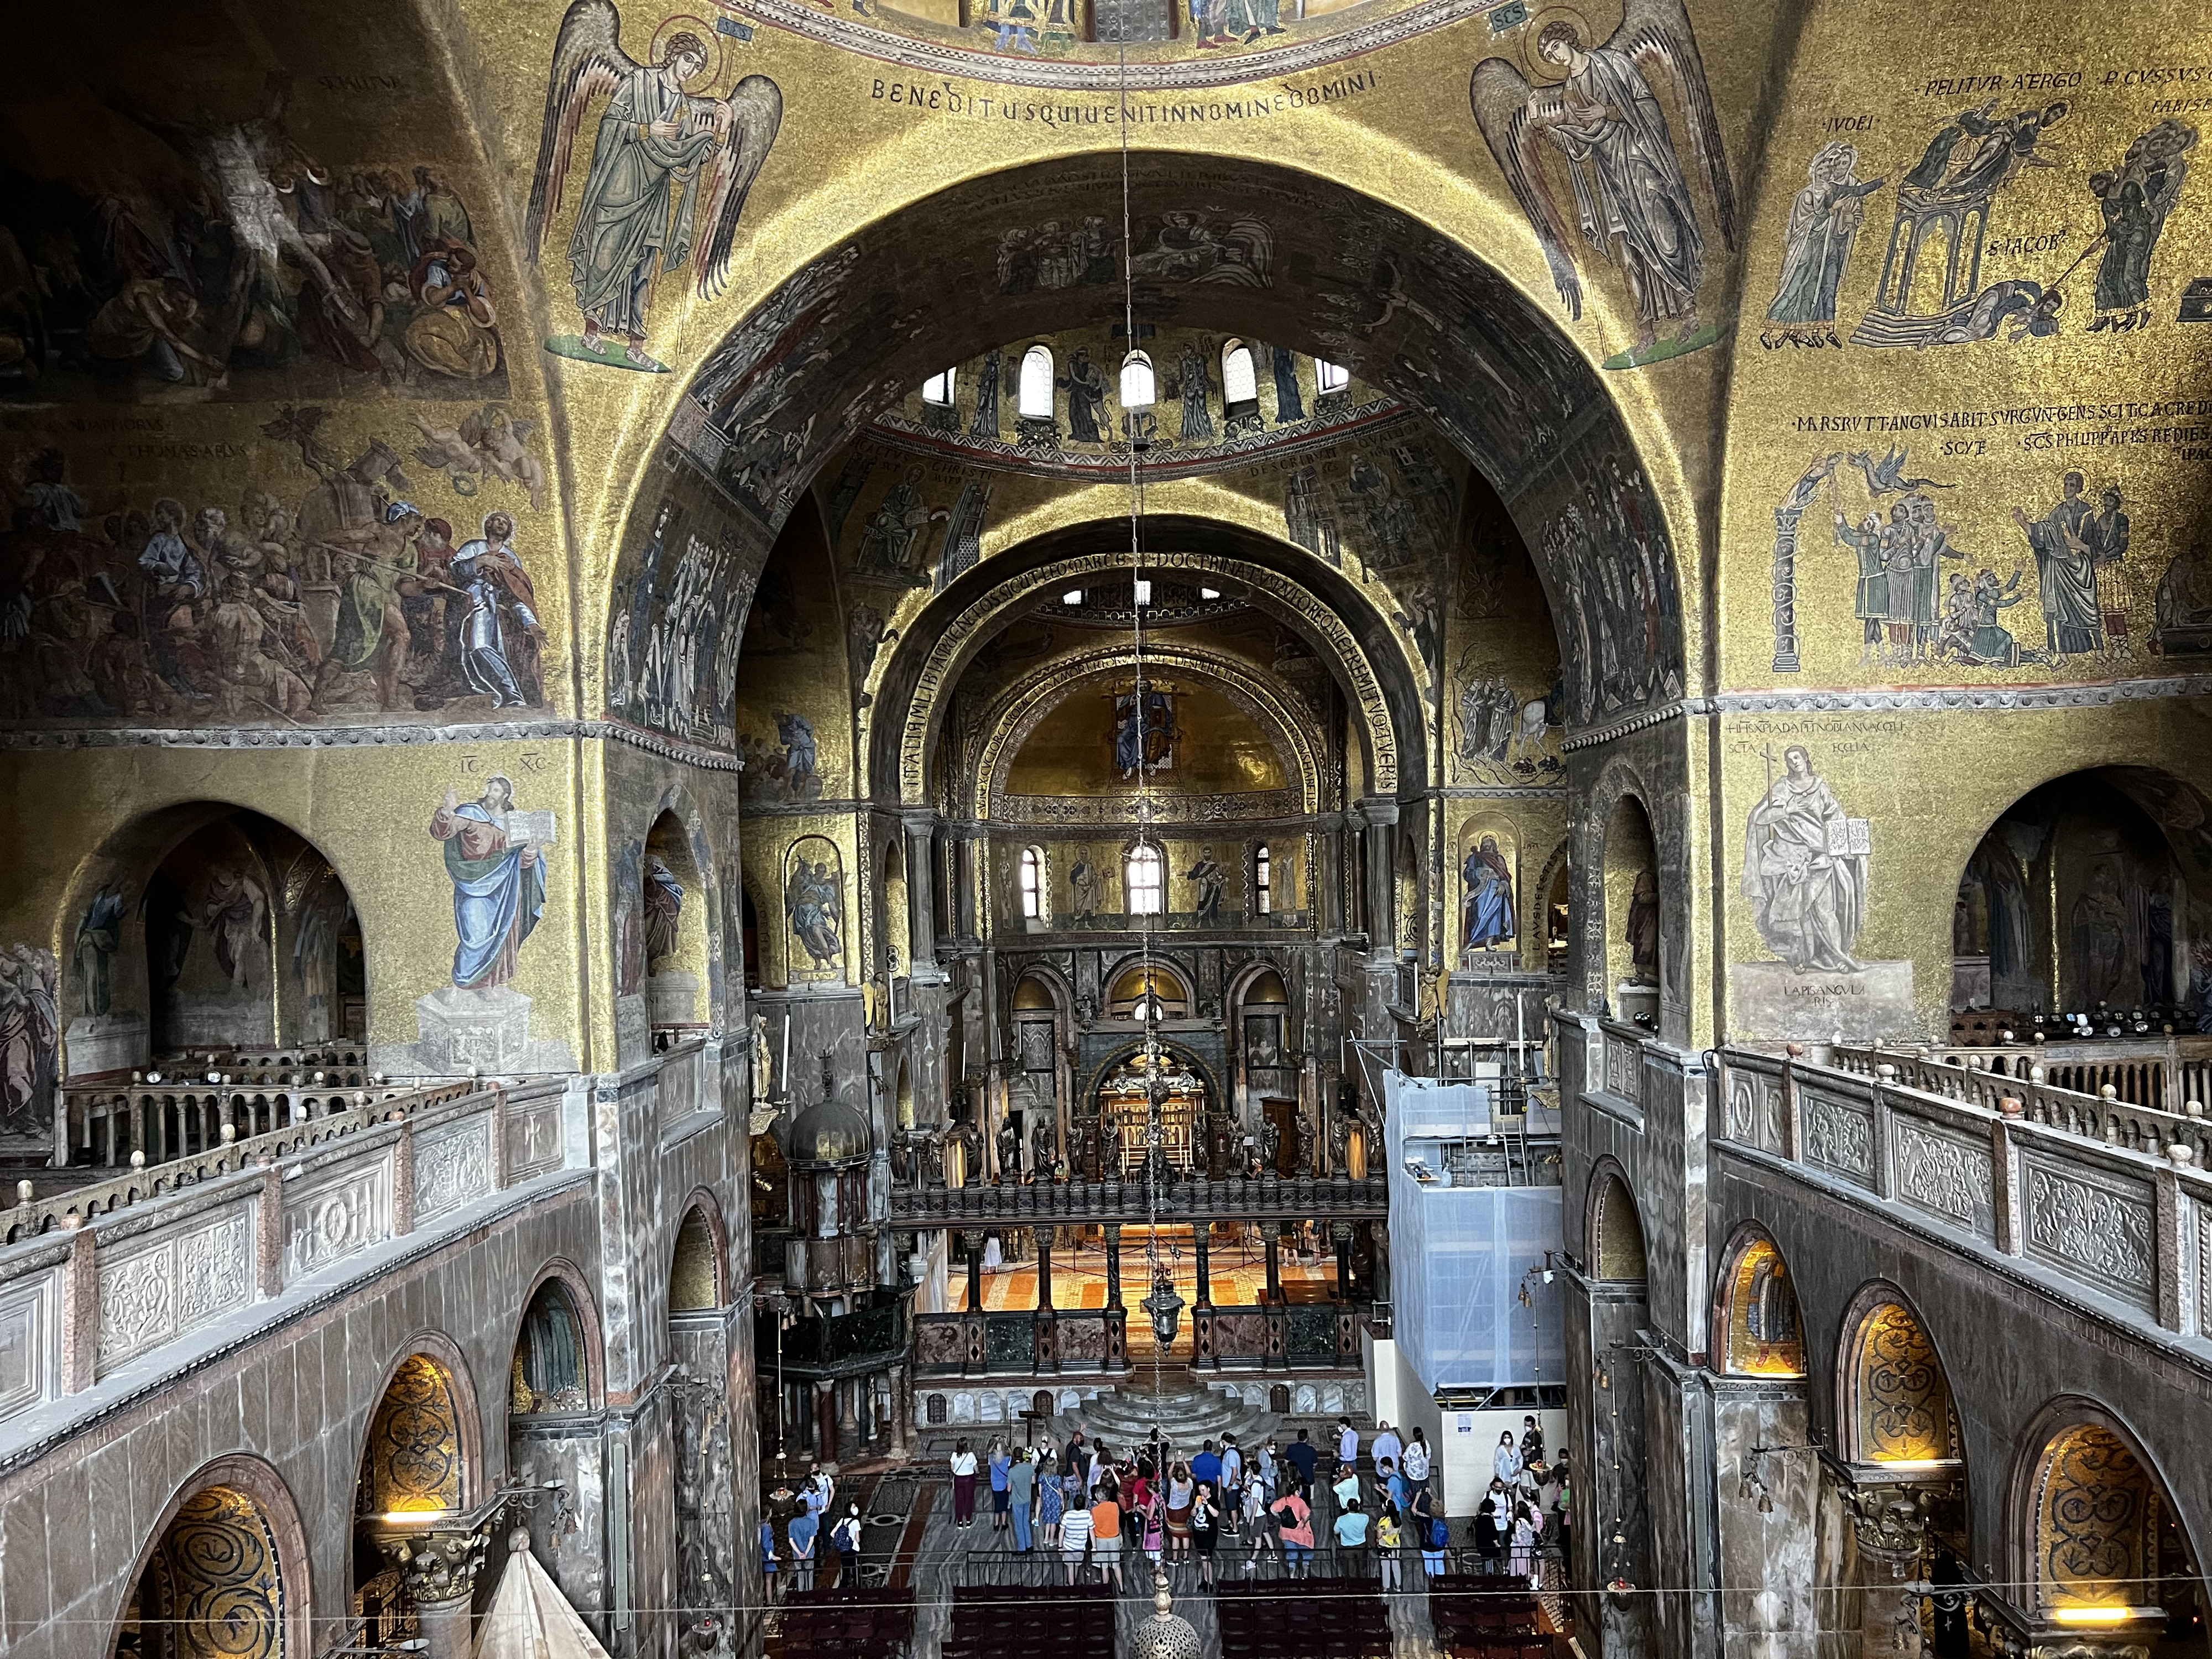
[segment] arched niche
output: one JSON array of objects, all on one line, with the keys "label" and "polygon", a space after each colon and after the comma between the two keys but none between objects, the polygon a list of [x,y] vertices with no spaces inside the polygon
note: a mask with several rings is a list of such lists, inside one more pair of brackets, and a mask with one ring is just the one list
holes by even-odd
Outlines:
[{"label": "arched niche", "polygon": [[1951,1392],[1940,1356],[1917,1312],[1889,1287],[1875,1287],[1861,1297],[1856,1317],[1847,1323],[1842,1361],[1837,1370],[1844,1391],[1838,1419],[1845,1459],[1902,1476],[1922,1474],[1953,1465],[1961,1455],[1960,1437]]},{"label": "arched niche", "polygon": [[431,1526],[453,1516],[479,1496],[476,1411],[457,1357],[442,1340],[407,1354],[395,1365],[372,1418],[360,1458],[354,1505],[352,1615],[363,1622],[372,1641],[392,1645],[420,1636],[421,1622],[415,1589],[406,1567],[409,1555]]},{"label": "arched niche", "polygon": [[1750,1230],[1741,1235],[1726,1258],[1717,1310],[1722,1325],[1717,1345],[1724,1370],[1731,1375],[1800,1379],[1807,1374],[1802,1322],[1792,1275],[1777,1245],[1762,1231]]},{"label": "arched niche", "polygon": [[[245,1048],[294,1048],[362,1042],[368,1029],[368,969],[362,922],[345,884],[326,855],[289,827],[257,812],[210,801],[167,808],[133,822],[103,847],[82,872],[58,930],[64,959],[34,952],[64,1030],[46,1032],[37,1057],[53,1074],[81,1077],[143,1066],[155,1056]],[[0,1117],[20,1112],[18,1068],[12,1067]]]},{"label": "arched niche", "polygon": [[708,890],[689,834],[675,811],[665,810],[655,818],[639,854],[633,887],[630,871],[624,870],[618,907],[635,899],[635,908],[626,921],[618,917],[617,930],[625,980],[645,995],[649,1022],[655,1030],[683,1033],[710,1024],[706,999],[711,984]]},{"label": "arched niche", "polygon": [[1590,1205],[1590,1234],[1587,1253],[1596,1279],[1622,1283],[1641,1282],[1648,1277],[1645,1236],[1636,1200],[1625,1178],[1610,1168],[1598,1176]]},{"label": "arched niche", "polygon": [[725,1253],[719,1218],[703,1200],[696,1200],[688,1207],[679,1225],[672,1255],[669,1285],[669,1308],[672,1314],[713,1311],[721,1307],[726,1299]]},{"label": "arched niche", "polygon": [[364,1517],[442,1514],[459,1510],[470,1497],[471,1421],[465,1428],[460,1375],[451,1364],[426,1352],[416,1352],[402,1359],[394,1370],[374,1414],[362,1457],[356,1514]]},{"label": "arched niche", "polygon": [[2008,1519],[2020,1598],[2040,1626],[2089,1631],[2114,1640],[2154,1640],[2160,1632],[2203,1650],[2199,1558],[2162,1476],[2136,1436],[2118,1414],[2094,1401],[2068,1395],[2046,1405],[2021,1437]]},{"label": "arched niche", "polygon": [[1631,792],[1617,799],[1606,826],[1603,856],[1605,994],[1616,1014],[1626,1019],[1640,1018],[1656,1026],[1661,994],[1661,916],[1656,843],[1650,817],[1643,800]]},{"label": "arched niche", "polygon": [[509,1409],[511,1417],[579,1413],[592,1409],[598,1397],[598,1332],[591,1307],[570,1274],[555,1272],[544,1278],[533,1291],[520,1322],[509,1368]]},{"label": "arched niche", "polygon": [[882,972],[886,982],[902,974],[909,974],[913,965],[908,878],[901,837],[895,833],[886,837],[878,871],[879,880],[876,901],[880,910],[877,933],[884,952]]},{"label": "arched niche", "polygon": [[1156,961],[1125,964],[1109,981],[1105,999],[1107,1017],[1120,1019],[1141,1019],[1147,1000],[1156,1004],[1160,1018],[1178,1019],[1189,1017],[1190,994],[1187,981],[1176,969]]},{"label": "arched niche", "polygon": [[107,1648],[110,1659],[277,1659],[309,1650],[310,1591],[305,1535],[296,1505],[276,1471],[253,1457],[234,1455],[216,1460],[187,1480],[163,1510],[144,1551]]}]

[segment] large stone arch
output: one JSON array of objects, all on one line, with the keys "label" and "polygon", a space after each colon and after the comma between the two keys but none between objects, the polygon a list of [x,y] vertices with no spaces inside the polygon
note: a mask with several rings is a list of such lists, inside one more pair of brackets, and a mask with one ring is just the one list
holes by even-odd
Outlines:
[{"label": "large stone arch", "polygon": [[[1194,187],[1280,213],[1275,269],[1299,280],[1240,288],[1177,283],[1147,305],[1172,303],[1178,320],[1277,342],[1341,363],[1426,414],[1490,478],[1522,531],[1569,641],[1592,640],[1607,624],[1584,615],[1579,560],[1601,555],[1613,532],[1592,520],[1605,502],[1630,491],[1647,533],[1655,659],[1601,684],[1597,672],[1571,676],[1583,722],[1609,719],[1680,695],[1685,688],[1684,605],[1675,550],[1697,545],[1686,516],[1659,499],[1620,409],[1556,324],[1492,267],[1392,206],[1305,171],[1223,158],[1195,162],[1139,153],[1131,163],[1131,212],[1140,219],[1184,202]],[[747,592],[775,530],[823,461],[860,422],[942,366],[1092,311],[1120,317],[1119,287],[1012,295],[996,293],[996,252],[1002,231],[1078,181],[1069,168],[1018,167],[964,181],[901,206],[817,257],[770,294],[694,370],[653,457],[716,479],[722,516],[746,551],[733,578]],[[636,481],[611,607],[617,617],[651,613],[653,595],[640,596],[641,558],[665,493],[638,454],[621,473]],[[1672,462],[1655,461],[1674,496]]]},{"label": "large stone arch", "polygon": [[[895,707],[908,698],[903,720],[878,722],[872,732],[870,766],[877,787],[916,806],[930,799],[929,765],[947,694],[1000,618],[1053,585],[1109,575],[1128,568],[1127,550],[1092,531],[1040,538],[1021,555],[1000,555],[968,573],[925,612],[878,678],[878,700]],[[1375,793],[1395,794],[1422,776],[1419,700],[1401,659],[1397,674],[1379,672],[1366,640],[1338,614],[1339,604],[1355,619],[1377,621],[1372,607],[1342,583],[1320,579],[1320,567],[1298,572],[1278,552],[1269,562],[1179,550],[1146,556],[1148,570],[1193,570],[1247,592],[1319,643],[1355,709]],[[1177,524],[1181,542],[1223,540],[1242,551],[1250,544]]]}]

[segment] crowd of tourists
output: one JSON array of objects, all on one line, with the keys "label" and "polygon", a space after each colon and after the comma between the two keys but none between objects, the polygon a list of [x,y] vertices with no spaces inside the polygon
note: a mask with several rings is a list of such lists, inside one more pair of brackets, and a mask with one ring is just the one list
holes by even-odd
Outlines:
[{"label": "crowd of tourists", "polygon": [[[1118,1449],[1076,1430],[1063,1442],[957,1441],[949,1460],[953,1527],[965,1534],[985,1516],[1002,1550],[1054,1562],[1070,1584],[1093,1581],[1142,1590],[1158,1567],[1183,1587],[1205,1589],[1226,1576],[1304,1577],[1321,1573],[1370,1573],[1387,1593],[1419,1586],[1450,1569],[1512,1577],[1540,1589],[1545,1555],[1565,1556],[1574,1497],[1565,1456],[1547,1462],[1540,1428],[1531,1415],[1519,1441],[1505,1434],[1494,1456],[1494,1475],[1475,1515],[1456,1527],[1443,1514],[1431,1448],[1419,1426],[1401,1433],[1385,1421],[1366,1443],[1347,1417],[1318,1445],[1307,1428],[1244,1447],[1233,1434],[1183,1448],[1159,1436]],[[811,1584],[825,1525],[841,1565],[847,1537],[859,1549],[858,1504],[840,1514],[831,1477],[810,1475],[780,1560],[773,1527],[763,1526],[763,1566],[799,1589]]]}]

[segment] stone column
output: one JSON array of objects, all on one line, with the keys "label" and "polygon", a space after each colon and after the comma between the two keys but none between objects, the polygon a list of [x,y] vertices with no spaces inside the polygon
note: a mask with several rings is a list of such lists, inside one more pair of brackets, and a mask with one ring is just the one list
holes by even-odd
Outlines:
[{"label": "stone column", "polygon": [[835,1383],[827,1378],[815,1381],[816,1460],[824,1463],[839,1462],[838,1431]]},{"label": "stone column", "polygon": [[1352,1230],[1350,1222],[1339,1222],[1332,1224],[1331,1230],[1337,1265],[1337,1295],[1340,1301],[1349,1302],[1352,1299],[1351,1285],[1351,1249],[1352,1238]]},{"label": "stone column", "polygon": [[[427,1659],[470,1659],[473,1650],[472,1595],[477,1575],[485,1559],[489,1540],[470,1530],[436,1530],[375,1534],[373,1540],[387,1562],[399,1568],[408,1598],[413,1602]],[[519,1544],[510,1536],[510,1549],[528,1547],[526,1530]]]},{"label": "stone column", "polygon": [[439,1600],[416,1599],[416,1612],[420,1632],[425,1644],[425,1659],[471,1659],[473,1645],[471,1598],[465,1587],[461,1594]]},{"label": "stone column", "polygon": [[1280,1237],[1279,1224],[1270,1220],[1265,1223],[1265,1258],[1266,1275],[1265,1300],[1271,1304],[1282,1302],[1279,1249]]},{"label": "stone column", "polygon": [[933,978],[937,970],[933,890],[935,870],[933,854],[933,814],[924,812],[903,819],[908,849],[907,876],[909,909],[910,976],[918,981],[925,968]]},{"label": "stone column", "polygon": [[864,1441],[859,1398],[865,1385],[864,1379],[855,1378],[842,1382],[836,1391],[839,1400],[838,1439],[841,1446],[850,1445],[858,1452]]},{"label": "stone column", "polygon": [[892,1457],[903,1462],[910,1455],[911,1405],[907,1391],[907,1373],[904,1365],[894,1365],[890,1371],[890,1401]]},{"label": "stone column", "polygon": [[1863,1591],[1863,1644],[1865,1654],[1918,1653],[1921,1650],[1918,1599],[1904,1592],[1905,1583],[1922,1578],[1927,1523],[1909,1492],[1898,1487],[1878,1487],[1851,1494],[1850,1516],[1856,1535]]},{"label": "stone column", "polygon": [[1194,1308],[1211,1308],[1210,1276],[1210,1224],[1203,1218],[1194,1224],[1193,1230],[1197,1279]]},{"label": "stone column", "polygon": [[1364,822],[1365,894],[1370,950],[1379,952],[1395,950],[1395,856],[1398,804],[1388,798],[1369,798],[1359,804]]},{"label": "stone column", "polygon": [[1107,1275],[1107,1303],[1109,1309],[1124,1307],[1121,1279],[1121,1222],[1109,1222],[1104,1224]]},{"label": "stone column", "polygon": [[1054,1228],[1040,1225],[1034,1230],[1036,1256],[1037,1311],[1049,1312],[1054,1310],[1052,1279],[1052,1252],[1054,1237]]},{"label": "stone column", "polygon": [[982,1254],[982,1237],[981,1233],[970,1231],[963,1235],[967,1260],[968,1277],[968,1313],[980,1313],[983,1308],[981,1267]]}]

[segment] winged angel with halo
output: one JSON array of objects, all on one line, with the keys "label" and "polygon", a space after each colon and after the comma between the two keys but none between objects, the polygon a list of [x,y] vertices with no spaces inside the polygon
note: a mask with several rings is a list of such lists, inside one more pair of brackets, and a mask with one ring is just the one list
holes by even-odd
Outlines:
[{"label": "winged angel with halo", "polygon": [[746,194],[776,137],[782,115],[782,93],[765,75],[746,75],[722,98],[694,96],[689,87],[719,79],[720,38],[680,26],[695,19],[672,19],[656,37],[642,64],[620,46],[620,15],[611,0],[574,0],[556,37],[526,225],[532,258],[541,253],[551,221],[559,212],[576,134],[592,100],[607,95],[568,252],[584,333],[547,341],[547,349],[559,355],[653,372],[665,372],[644,349],[655,277],[692,264],[696,293],[711,299],[726,286]]},{"label": "winged angel with halo", "polygon": [[[1504,57],[1486,58],[1471,73],[1470,96],[1475,120],[1540,242],[1562,302],[1572,318],[1582,317],[1583,289],[1554,186],[1559,160],[1564,159],[1579,230],[1589,250],[1618,267],[1632,298],[1639,327],[1636,345],[1606,367],[1630,367],[1703,346],[1698,307],[1707,241],[1656,82],[1666,83],[1682,114],[1693,157],[1710,191],[1711,219],[1724,243],[1735,244],[1735,204],[1729,170],[1708,87],[1683,0],[1625,0],[1623,21],[1603,44],[1589,44],[1579,14],[1556,8],[1539,12],[1521,37],[1536,87]],[[1665,348],[1656,341],[1662,323],[1674,330]]]}]

